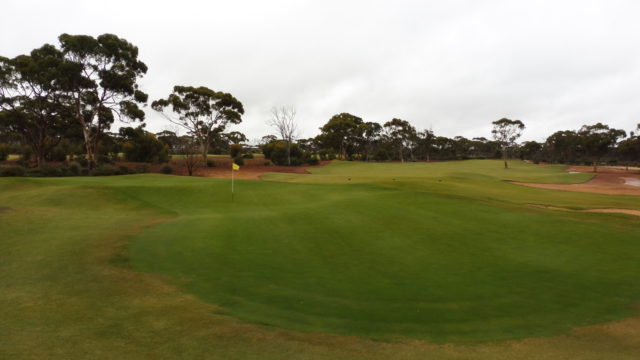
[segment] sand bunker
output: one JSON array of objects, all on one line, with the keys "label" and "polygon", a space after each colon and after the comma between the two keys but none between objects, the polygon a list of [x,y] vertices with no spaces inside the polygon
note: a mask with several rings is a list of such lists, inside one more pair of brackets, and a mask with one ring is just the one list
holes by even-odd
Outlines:
[{"label": "sand bunker", "polygon": [[[577,184],[544,184],[536,183],[512,182],[516,184],[539,188],[555,190],[583,192],[616,195],[633,195],[640,196],[640,172],[633,170],[627,171],[621,168],[607,167],[600,167],[596,176],[588,182]],[[568,168],[568,173],[583,172],[593,173],[593,168],[585,166],[572,166]]]},{"label": "sand bunker", "polygon": [[621,179],[624,179],[625,183],[625,185],[640,187],[640,179],[625,177]]},{"label": "sand bunker", "polygon": [[640,210],[622,209],[611,208],[593,209],[577,210],[540,204],[524,204],[527,206],[548,209],[553,210],[575,212],[581,212],[604,213],[619,213],[631,215],[640,216]]}]

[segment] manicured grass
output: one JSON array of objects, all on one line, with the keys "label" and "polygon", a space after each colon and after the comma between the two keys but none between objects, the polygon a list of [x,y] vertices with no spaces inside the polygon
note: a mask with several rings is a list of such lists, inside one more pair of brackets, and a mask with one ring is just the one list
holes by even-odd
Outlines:
[{"label": "manicured grass", "polygon": [[[607,207],[640,208],[638,198],[552,191],[522,187],[502,180],[553,182],[586,181],[589,176],[564,174],[562,167],[542,167],[516,162],[506,171],[494,160],[444,163],[381,164],[337,163],[313,170],[313,175],[272,174],[269,182],[237,181],[235,201],[231,203],[228,180],[149,175],[102,178],[0,179],[0,210],[0,227],[0,357],[105,358],[200,357],[214,354],[222,358],[387,358],[401,353],[407,358],[449,358],[451,349],[411,344],[383,345],[356,339],[345,341],[315,335],[320,332],[387,340],[414,338],[436,342],[473,343],[566,333],[573,328],[632,316],[640,295],[640,229],[637,218],[625,215],[562,212],[528,207],[527,202],[574,208]],[[463,357],[492,358],[460,347]],[[284,332],[246,325],[241,322],[294,330]],[[615,344],[619,354],[629,355],[629,346]]]}]

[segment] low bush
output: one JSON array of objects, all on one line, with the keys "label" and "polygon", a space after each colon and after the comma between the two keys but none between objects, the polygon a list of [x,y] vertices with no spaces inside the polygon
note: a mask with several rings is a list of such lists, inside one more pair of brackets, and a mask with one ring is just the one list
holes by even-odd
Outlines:
[{"label": "low bush", "polygon": [[15,177],[24,176],[25,174],[25,168],[20,166],[0,166],[0,177]]},{"label": "low bush", "polygon": [[146,173],[150,170],[148,170],[148,165],[146,164],[140,164],[135,167],[135,172],[140,174],[145,173]]},{"label": "low bush", "polygon": [[233,162],[236,164],[240,166],[243,166],[244,164],[244,160],[242,156],[239,156],[235,158],[234,157]]},{"label": "low bush", "polygon": [[0,161],[4,161],[7,160],[10,153],[10,149],[9,145],[4,144],[0,144]]},{"label": "low bush", "polygon": [[307,164],[312,165],[318,165],[320,161],[318,157],[314,156],[308,157]]},{"label": "low bush", "polygon": [[248,154],[244,154],[242,157],[245,159],[253,159],[254,157],[255,156],[251,153],[246,153]]},{"label": "low bush", "polygon": [[164,174],[171,174],[173,171],[172,167],[168,165],[164,165],[161,169],[161,172]]},{"label": "low bush", "polygon": [[45,165],[37,168],[26,169],[25,175],[31,177],[59,177],[65,175],[62,169],[58,167],[49,166]]},{"label": "low bush", "polygon": [[206,166],[209,167],[216,167],[216,163],[215,162],[211,160],[207,160],[206,162]]},{"label": "low bush", "polygon": [[126,166],[122,165],[118,167],[118,173],[121,175],[126,175],[131,173],[129,168]]},{"label": "low bush", "polygon": [[105,164],[106,165],[101,165],[91,170],[90,175],[93,176],[110,176],[117,175],[119,174],[118,169],[111,165]]},{"label": "low bush", "polygon": [[81,174],[82,166],[80,166],[80,164],[76,162],[73,162],[68,165],[67,169],[70,175],[75,176],[77,176]]}]

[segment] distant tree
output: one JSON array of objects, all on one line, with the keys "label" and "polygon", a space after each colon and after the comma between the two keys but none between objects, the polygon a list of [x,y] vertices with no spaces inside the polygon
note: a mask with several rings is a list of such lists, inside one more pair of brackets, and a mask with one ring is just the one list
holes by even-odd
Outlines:
[{"label": "distant tree", "polygon": [[542,151],[543,145],[535,141],[528,141],[523,143],[520,147],[519,152],[521,159],[532,160],[536,158],[538,154]]},{"label": "distant tree", "polygon": [[168,148],[171,153],[176,153],[180,145],[180,140],[176,132],[168,130],[164,130],[155,134],[158,140],[165,144]]},{"label": "distant tree", "polygon": [[239,144],[244,143],[248,141],[247,137],[242,133],[237,131],[233,131],[226,134],[223,134],[225,139],[226,139],[229,144]]},{"label": "distant tree", "polygon": [[398,154],[400,162],[404,162],[404,156],[403,151],[406,147],[409,149],[413,160],[413,145],[416,135],[416,129],[407,121],[395,118],[383,124],[385,129],[386,129],[388,138],[394,145]]},{"label": "distant tree", "polygon": [[634,136],[634,133],[632,132],[630,137],[620,142],[616,148],[616,153],[617,157],[624,161],[627,172],[630,162],[640,162],[640,136]]},{"label": "distant tree", "polygon": [[281,138],[285,142],[286,148],[287,158],[286,164],[291,166],[291,145],[297,136],[297,123],[295,118],[296,116],[296,109],[291,106],[284,106],[280,107],[273,107],[271,110],[271,116],[267,123],[271,126],[275,127]]},{"label": "distant tree", "polygon": [[431,161],[431,154],[433,150],[433,146],[436,138],[433,131],[429,129],[430,130],[425,130],[421,132],[417,133],[418,140],[418,150],[420,153],[420,158],[421,158],[427,161]]},{"label": "distant tree", "polygon": [[594,125],[584,125],[577,133],[586,155],[592,160],[593,164],[594,172],[597,172],[597,168],[598,164],[603,157],[613,150],[614,147],[618,140],[626,136],[626,132],[622,130],[609,128],[609,126],[601,123],[598,123]]},{"label": "distant tree", "polygon": [[520,137],[522,132],[526,128],[523,122],[519,120],[511,120],[507,118],[503,118],[493,122],[493,128],[492,132],[494,139],[500,143],[501,147],[505,170],[508,168],[507,160],[508,158],[508,149],[514,145],[516,140]]},{"label": "distant tree", "polygon": [[323,144],[323,148],[332,148],[338,151],[339,155],[342,160],[346,160],[352,153],[360,140],[362,133],[362,129],[360,126],[363,122],[362,118],[346,113],[340,113],[332,117],[321,129],[322,132],[320,140]]},{"label": "distant tree", "polygon": [[558,131],[549,136],[545,141],[543,146],[543,150],[552,160],[554,162],[568,163],[577,161],[577,156],[584,151],[582,151],[582,144],[580,143],[580,139],[576,131],[567,130],[563,131]]},{"label": "distant tree", "polygon": [[60,141],[68,124],[64,108],[60,102],[61,95],[59,89],[59,83],[60,69],[65,61],[62,52],[51,45],[45,45],[40,48],[34,50],[28,55],[21,55],[12,59],[0,57],[0,128],[7,132],[19,135],[24,143],[31,147],[38,166],[43,166],[50,152]]},{"label": "distant tree", "polygon": [[[229,93],[217,92],[205,87],[175,86],[172,93],[165,99],[156,100],[152,104],[152,108],[160,113],[169,121],[186,129],[199,143],[203,162],[206,164],[209,147],[213,137],[223,132],[228,124],[237,124],[242,121],[241,117],[244,112],[243,104]],[[172,115],[166,114],[167,107],[172,111]]]},{"label": "distant tree", "polygon": [[383,127],[379,123],[373,122],[365,122],[359,125],[361,129],[360,133],[362,134],[361,139],[361,149],[364,154],[362,160],[366,161],[370,161],[374,153],[374,146],[375,142],[379,140],[382,132]]},{"label": "distant tree", "polygon": [[95,38],[90,36],[62,34],[59,38],[62,51],[67,61],[61,69],[61,87],[65,92],[66,104],[74,119],[80,124],[84,138],[87,158],[90,168],[96,164],[96,149],[103,133],[109,130],[116,118],[122,121],[135,120],[144,121],[145,112],[137,106],[146,102],[149,96],[140,90],[137,82],[147,71],[147,66],[138,59],[138,48],[127,41],[112,34],[104,34]]},{"label": "distant tree", "polygon": [[123,140],[122,150],[126,159],[130,161],[143,162],[151,162],[155,163],[162,162],[167,162],[169,159],[169,147],[159,140],[155,135],[144,130],[142,126],[136,127],[138,128],[126,127],[120,128],[119,132]]}]

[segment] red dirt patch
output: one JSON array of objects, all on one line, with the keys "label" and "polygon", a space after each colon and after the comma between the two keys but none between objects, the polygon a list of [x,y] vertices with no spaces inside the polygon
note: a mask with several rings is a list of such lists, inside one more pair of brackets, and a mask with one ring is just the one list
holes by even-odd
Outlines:
[{"label": "red dirt patch", "polygon": [[[264,173],[275,172],[305,174],[311,174],[307,169],[321,167],[327,165],[331,161],[321,161],[319,165],[293,166],[282,166],[272,165],[264,166],[265,159],[259,158],[257,159],[245,159],[245,165],[240,166],[240,170],[234,172],[234,177],[240,179],[246,179],[259,180]],[[194,176],[222,178],[231,178],[231,159],[223,158],[217,158],[213,161],[216,167],[198,167],[194,172]],[[183,164],[183,160],[177,160],[170,163],[174,171],[174,175],[187,175],[187,171]],[[162,166],[158,166],[158,170],[150,169],[151,172],[158,172]]]},{"label": "red dirt patch", "polygon": [[[640,182],[640,171],[633,169],[627,170],[617,167],[599,167],[597,174],[594,178],[587,182],[578,184],[543,184],[535,183],[513,182],[516,184],[539,188],[557,190],[582,192],[617,195],[633,195],[640,196],[640,186],[634,185]],[[567,171],[593,173],[593,168],[589,166],[569,166]]]},{"label": "red dirt patch", "polygon": [[548,205],[538,204],[525,204],[525,205],[533,207],[548,209],[554,210],[574,212],[581,212],[604,213],[621,213],[631,215],[640,216],[640,210],[622,209],[612,208],[590,209],[580,210],[576,210],[565,208]]}]

